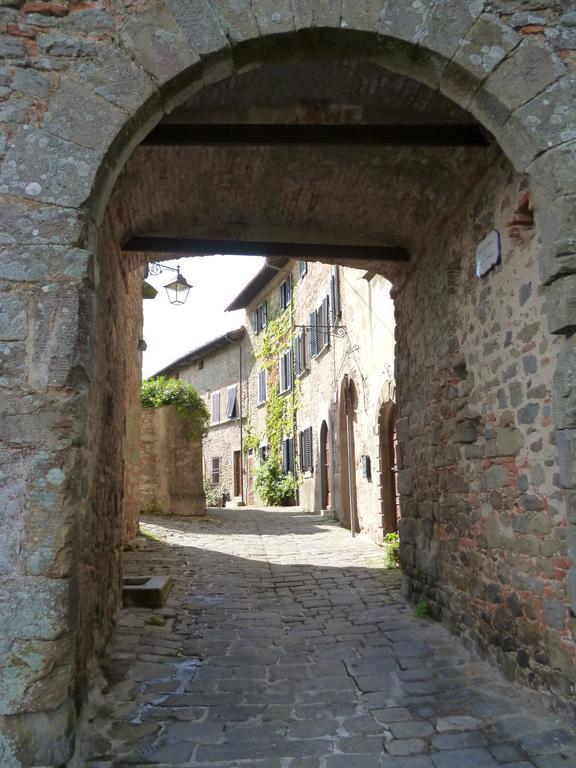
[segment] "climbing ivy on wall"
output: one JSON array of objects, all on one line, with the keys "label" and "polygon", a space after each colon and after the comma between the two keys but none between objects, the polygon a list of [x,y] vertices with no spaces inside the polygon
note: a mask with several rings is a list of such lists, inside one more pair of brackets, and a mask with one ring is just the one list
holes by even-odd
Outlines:
[{"label": "climbing ivy on wall", "polygon": [[268,320],[266,327],[262,333],[260,342],[255,351],[255,357],[260,366],[266,370],[267,376],[267,399],[265,405],[265,437],[270,455],[279,455],[282,439],[286,436],[292,436],[296,412],[300,402],[300,383],[297,379],[293,383],[293,390],[287,393],[279,394],[279,357],[280,353],[291,347],[293,341],[292,337],[291,314],[288,309]]},{"label": "climbing ivy on wall", "polygon": [[142,381],[141,392],[141,403],[144,408],[156,408],[168,405],[175,405],[178,413],[185,424],[187,437],[192,441],[202,439],[207,433],[210,416],[206,404],[193,385],[177,379],[161,376]]},{"label": "climbing ivy on wall", "polygon": [[[283,438],[287,436],[293,437],[295,417],[301,398],[300,382],[293,377],[293,389],[282,395],[279,390],[279,355],[293,345],[292,333],[291,313],[288,309],[268,319],[266,327],[259,338],[255,353],[255,358],[260,368],[266,369],[267,381],[267,397],[265,405],[265,420],[264,435],[268,450],[268,456],[265,462],[255,469],[255,487],[259,494],[267,503],[278,504],[284,503],[295,494],[300,480],[295,467],[293,473],[286,475],[282,473],[280,465],[280,449]],[[257,451],[260,444],[260,438],[250,421],[244,447]]]}]

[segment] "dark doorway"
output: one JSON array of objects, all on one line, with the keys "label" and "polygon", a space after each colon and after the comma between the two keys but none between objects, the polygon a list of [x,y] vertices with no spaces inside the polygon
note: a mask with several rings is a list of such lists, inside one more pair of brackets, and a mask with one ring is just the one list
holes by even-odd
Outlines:
[{"label": "dark doorway", "polygon": [[379,424],[380,474],[383,523],[384,533],[396,532],[398,528],[398,521],[400,517],[400,499],[398,489],[397,432],[396,434],[397,412],[396,405],[390,401],[383,404],[379,416]]},{"label": "dark doorway", "polygon": [[355,427],[358,400],[356,386],[354,381],[345,376],[342,382],[340,394],[339,420],[340,464],[340,482],[342,511],[340,517],[342,524],[346,527],[352,529],[351,521],[354,520],[354,532],[360,532],[356,506],[356,465],[354,431]]},{"label": "dark doorway", "polygon": [[320,432],[320,467],[321,489],[321,510],[329,510],[331,506],[330,466],[330,458],[328,436],[328,428],[327,423],[323,421]]}]

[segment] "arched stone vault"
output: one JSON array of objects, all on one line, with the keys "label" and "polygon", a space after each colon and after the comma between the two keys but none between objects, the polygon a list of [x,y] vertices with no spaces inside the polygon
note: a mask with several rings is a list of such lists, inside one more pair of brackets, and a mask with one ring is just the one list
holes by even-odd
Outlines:
[{"label": "arched stone vault", "polygon": [[[105,468],[123,455],[125,399],[133,383],[134,371],[97,387],[107,365],[121,371],[127,362],[123,344],[134,342],[139,328],[127,322],[137,306],[126,306],[125,293],[134,299],[139,272],[122,270],[122,280],[107,283],[104,278],[118,273],[118,232],[128,230],[121,206],[106,210],[113,185],[142,138],[161,119],[181,106],[190,111],[212,87],[264,67],[296,64],[309,56],[352,60],[420,82],[469,113],[490,132],[518,174],[527,174],[534,202],[540,267],[549,333],[567,337],[550,343],[550,369],[554,367],[554,420],[558,470],[555,506],[568,499],[568,512],[553,513],[566,532],[564,554],[553,561],[566,578],[572,602],[576,570],[571,566],[569,533],[574,513],[576,422],[573,332],[576,326],[576,110],[574,60],[556,2],[547,9],[550,36],[520,35],[509,23],[509,0],[491,3],[444,0],[407,6],[402,0],[365,0],[361,2],[236,3],[213,0],[170,0],[134,6],[117,1],[105,7],[94,1],[61,16],[29,13],[26,6],[1,10],[9,31],[5,45],[12,96],[1,116],[7,146],[0,173],[0,270],[1,336],[6,358],[0,380],[4,429],[1,437],[3,521],[8,530],[1,554],[2,600],[7,611],[0,678],[0,756],[10,766],[60,763],[68,757],[73,729],[72,689],[82,698],[89,659],[104,643],[117,607],[122,489]],[[572,624],[567,618],[550,653],[548,684],[564,697],[570,696]],[[452,344],[458,333],[435,336],[430,326],[399,365],[398,380],[430,342]],[[417,479],[407,467],[401,484],[423,519],[427,514]],[[412,582],[434,599],[429,582],[417,579],[432,563],[410,565]],[[161,206],[132,226],[166,227]],[[458,395],[473,385],[457,364],[453,385]],[[305,221],[307,230],[325,230],[328,222],[319,202],[318,218]],[[359,228],[371,238],[382,238],[378,222],[363,221]],[[481,307],[470,302],[470,328],[484,321]],[[398,159],[382,151],[375,169],[393,168]],[[448,560],[439,578],[458,582],[454,562]],[[426,285],[415,278],[413,301],[426,302]],[[478,234],[471,212],[461,226],[469,228],[468,248]],[[479,412],[473,404],[462,429],[475,429]],[[194,157],[195,150],[173,151],[173,162]],[[402,240],[411,233],[391,226],[386,235]],[[450,205],[452,192],[440,177],[438,188]],[[161,165],[166,159],[142,148],[149,162]],[[558,600],[551,594],[543,611],[553,615]],[[399,441],[408,440],[408,425],[400,419]],[[290,230],[296,222],[281,218],[272,225]],[[530,669],[524,679],[542,684],[543,678]],[[188,224],[176,218],[167,224],[178,232]],[[405,292],[401,295],[398,312],[408,312]],[[414,206],[413,189],[407,181],[406,200]],[[459,161],[459,153],[445,159],[448,169]],[[462,490],[445,487],[444,497]],[[455,288],[465,300],[467,288]],[[49,736],[44,714],[50,712]]]}]

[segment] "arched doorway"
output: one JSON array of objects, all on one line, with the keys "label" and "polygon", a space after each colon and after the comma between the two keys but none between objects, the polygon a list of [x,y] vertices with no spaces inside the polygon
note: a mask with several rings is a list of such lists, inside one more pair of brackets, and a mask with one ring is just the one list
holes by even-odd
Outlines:
[{"label": "arched doorway", "polygon": [[397,410],[394,402],[385,402],[380,409],[378,428],[379,432],[380,472],[383,527],[383,533],[398,532],[398,521],[401,515],[398,485],[397,430],[396,432]]},{"label": "arched doorway", "polygon": [[320,431],[320,472],[321,494],[321,510],[330,510],[332,503],[332,496],[330,470],[330,457],[329,434],[327,422],[323,420]]},{"label": "arched doorway", "polygon": [[357,510],[355,438],[354,431],[358,399],[356,386],[353,380],[346,375],[341,382],[339,405],[339,428],[340,462],[339,473],[340,477],[341,507],[340,521],[342,525],[350,529],[355,533],[360,531]]},{"label": "arched doorway", "polygon": [[[127,415],[137,379],[133,355],[138,346],[139,269],[149,256],[121,253],[120,243],[136,233],[195,235],[213,231],[241,239],[252,233],[289,240],[328,232],[340,244],[355,229],[371,242],[408,245],[415,257],[409,273],[390,268],[399,291],[398,312],[403,361],[398,374],[400,411],[416,424],[412,433],[402,431],[412,497],[404,510],[423,543],[444,525],[435,547],[446,547],[446,580],[467,564],[457,560],[458,540],[467,536],[466,492],[451,493],[451,513],[461,529],[417,516],[425,482],[429,508],[472,476],[481,493],[497,481],[513,489],[510,456],[493,471],[474,463],[473,451],[438,471],[419,456],[445,450],[456,434],[432,435],[443,386],[462,394],[459,348],[472,338],[469,328],[501,310],[503,285],[475,282],[471,261],[485,224],[504,230],[516,213],[509,197],[524,190],[529,173],[541,246],[515,262],[514,285],[522,283],[522,303],[510,296],[506,325],[525,324],[530,305],[539,338],[529,343],[548,354],[542,387],[549,386],[556,366],[553,418],[548,402],[517,403],[522,441],[505,438],[506,445],[526,444],[523,471],[536,463],[560,478],[559,519],[565,523],[564,490],[574,488],[575,423],[569,397],[574,348],[560,336],[573,334],[573,267],[564,255],[574,233],[572,199],[576,151],[569,123],[573,88],[563,63],[548,44],[520,38],[499,13],[481,13],[480,5],[442,0],[400,15],[395,2],[374,13],[351,2],[332,15],[329,9],[238,15],[233,3],[221,2],[222,13],[194,16],[186,3],[125,4],[101,17],[106,45],[90,39],[76,43],[80,55],[62,55],[51,73],[51,86],[11,133],[0,179],[8,263],[2,275],[4,335],[11,347],[1,389],[9,427],[2,436],[5,507],[16,521],[7,537],[4,571],[25,594],[41,595],[54,626],[38,628],[34,612],[16,616],[24,638],[46,642],[44,667],[15,661],[23,688],[4,711],[15,719],[52,706],[82,680],[93,652],[101,647],[114,620],[118,599]],[[357,150],[323,155],[321,163],[315,148],[293,165],[293,149],[212,157],[171,147],[154,157],[151,148],[137,150],[150,175],[125,162],[154,125],[185,101],[199,122],[211,105],[189,101],[212,85],[212,108],[222,121],[318,119],[315,103],[329,103],[332,119],[350,121],[349,107],[329,97],[344,79],[293,78],[295,83],[321,82],[322,99],[286,108],[281,87],[274,92],[278,114],[250,101],[257,85],[227,111],[230,86],[253,68],[304,57],[312,50],[321,63],[332,50],[363,83],[354,63],[364,59],[386,76],[386,94],[398,88],[401,101],[433,105],[427,119],[440,126],[448,114],[434,100],[444,94],[449,118],[463,119],[453,104],[466,108],[497,138],[485,159],[449,148],[424,158],[395,150],[384,164],[360,164]],[[538,392],[522,379],[514,391],[480,391],[497,422],[518,392]],[[421,548],[418,563],[410,562],[415,584],[428,583],[432,600],[437,572]],[[269,204],[268,216],[239,182],[249,172]],[[523,425],[541,416],[546,439],[537,447]],[[493,381],[512,361],[508,340],[490,372]],[[51,18],[51,34],[72,28],[79,4],[62,20]],[[460,577],[447,584],[457,597],[450,606],[467,605]],[[186,186],[172,169],[196,168],[199,177]],[[495,321],[483,346],[508,336]],[[375,104],[358,104],[352,119],[370,118]],[[124,187],[104,216],[110,193],[119,174]],[[33,763],[65,762],[63,752],[46,759],[39,753]],[[306,169],[317,167],[319,184],[304,183]],[[362,186],[340,167],[346,155]],[[435,253],[429,236],[431,220],[438,224]],[[60,718],[62,734],[74,719],[71,710]],[[543,281],[548,310],[535,297]],[[22,15],[18,25],[25,41],[29,21]],[[483,352],[470,356],[481,374]],[[561,648],[558,627],[547,629]],[[545,79],[526,75],[540,70],[549,73]],[[163,194],[165,181],[172,182],[172,195]],[[70,641],[65,654],[59,639],[64,636]],[[483,586],[470,595],[491,595]],[[452,606],[454,625],[463,618]],[[452,179],[455,197],[446,202]]]}]

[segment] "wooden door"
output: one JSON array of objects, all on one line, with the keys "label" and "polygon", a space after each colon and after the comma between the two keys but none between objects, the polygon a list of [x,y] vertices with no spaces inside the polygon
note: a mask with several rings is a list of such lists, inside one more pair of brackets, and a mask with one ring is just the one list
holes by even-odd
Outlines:
[{"label": "wooden door", "polygon": [[238,497],[242,495],[242,468],[241,451],[234,451],[233,459],[234,491],[234,497]]}]

